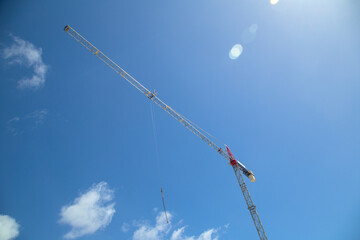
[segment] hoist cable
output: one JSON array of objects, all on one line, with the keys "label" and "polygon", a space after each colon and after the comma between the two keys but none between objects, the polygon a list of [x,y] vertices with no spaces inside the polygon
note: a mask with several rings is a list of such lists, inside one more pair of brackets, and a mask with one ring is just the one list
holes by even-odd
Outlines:
[{"label": "hoist cable", "polygon": [[158,145],[156,129],[155,118],[153,103],[150,103],[151,113],[152,124],[153,130],[153,134],[155,146],[156,155],[158,172],[160,185],[161,189],[161,194],[163,206],[164,211],[167,223],[169,223],[166,210],[164,197],[163,193],[161,177],[160,164],[159,150]]}]

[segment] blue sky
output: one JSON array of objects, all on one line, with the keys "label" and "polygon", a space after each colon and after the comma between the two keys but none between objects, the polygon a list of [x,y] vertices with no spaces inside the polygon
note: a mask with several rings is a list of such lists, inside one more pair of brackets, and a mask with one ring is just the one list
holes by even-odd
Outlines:
[{"label": "blue sky", "polygon": [[[280,1],[274,5],[265,0],[251,1],[109,1],[69,1],[0,1],[0,107],[0,239],[146,239],[192,240],[259,239],[231,167],[214,151],[160,109],[154,108],[160,158],[161,180],[158,173],[149,102],[146,98],[75,41],[62,30],[66,24],[70,25],[151,91],[155,88],[163,101],[226,143],[237,158],[253,171],[257,179],[255,183],[246,181],[269,239],[350,239],[359,239],[360,209],[360,106],[360,14],[360,3],[355,0],[333,1]],[[171,224],[164,224],[160,191],[160,184],[163,188]],[[234,60],[229,57],[230,50],[237,43],[243,47],[241,55]]]}]

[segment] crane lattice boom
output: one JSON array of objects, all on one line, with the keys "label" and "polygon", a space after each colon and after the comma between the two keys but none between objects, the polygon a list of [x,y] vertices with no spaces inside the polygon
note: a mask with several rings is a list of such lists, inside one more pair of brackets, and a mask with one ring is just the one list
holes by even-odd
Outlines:
[{"label": "crane lattice boom", "polygon": [[78,33],[74,29],[67,25],[64,29],[67,33],[89,50],[92,53],[100,59],[131,84],[157,105],[174,118],[189,130],[229,161],[233,168],[246,202],[251,215],[258,233],[261,240],[268,240],[264,230],[254,204],[251,198],[245,182],[241,173],[242,172],[245,176],[249,177],[251,181],[256,181],[252,172],[246,169],[246,167],[239,162],[235,160],[231,153],[227,147],[227,152],[222,150],[222,148],[218,146],[204,134],[199,130],[189,121],[184,117],[162,101],[157,97],[155,92],[151,92],[115,63],[99,50]]}]

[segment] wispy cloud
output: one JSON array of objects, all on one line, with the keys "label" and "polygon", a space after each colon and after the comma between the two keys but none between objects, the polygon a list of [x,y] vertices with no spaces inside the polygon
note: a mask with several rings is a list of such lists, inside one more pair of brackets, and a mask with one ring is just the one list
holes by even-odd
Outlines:
[{"label": "wispy cloud", "polygon": [[20,225],[11,217],[7,215],[0,215],[0,240],[8,240],[15,239],[19,234],[19,229]]},{"label": "wispy cloud", "polygon": [[[139,224],[138,229],[134,232],[133,236],[133,240],[157,240],[164,239],[165,236],[169,233],[171,226],[170,224],[167,224],[166,217],[164,213],[165,212],[162,212],[158,214],[156,218],[156,222],[155,226],[151,226],[145,223],[141,224]],[[169,213],[168,214],[168,218],[170,222],[173,216]]]},{"label": "wispy cloud", "polygon": [[73,239],[85,235],[94,233],[98,230],[106,227],[110,223],[115,212],[113,198],[113,190],[109,189],[106,182],[101,182],[95,185],[94,185],[85,193],[76,198],[72,204],[65,206],[63,206],[60,213],[61,217],[60,222],[71,226],[71,230],[64,237],[68,239]]},{"label": "wispy cloud", "polygon": [[20,118],[18,117],[14,117],[12,118],[6,122],[6,130],[14,136],[15,136],[19,135],[23,133],[23,131],[19,130],[18,125],[17,127],[19,120],[20,122]]},{"label": "wispy cloud", "polygon": [[36,128],[43,124],[46,117],[48,113],[48,109],[39,109],[41,110],[36,110],[22,117],[17,116],[10,119],[6,122],[6,130],[10,133],[15,136],[23,134],[26,130]]},{"label": "wispy cloud", "polygon": [[184,226],[177,228],[173,226],[171,221],[173,217],[171,213],[168,213],[168,217],[170,222],[171,223],[167,224],[166,219],[164,212],[160,212],[156,217],[155,221],[155,225],[151,225],[147,223],[136,224],[137,229],[134,231],[132,239],[135,240],[218,240],[219,238],[218,232],[219,228],[212,228],[207,230],[203,232],[198,236],[187,236],[185,233],[186,226]]},{"label": "wispy cloud", "polygon": [[202,233],[201,233],[199,237],[191,236],[185,236],[184,231],[185,231],[185,227],[181,227],[173,232],[173,233],[170,240],[218,240],[219,238],[219,236],[217,234],[218,230],[216,229],[211,229],[207,230]]},{"label": "wispy cloud", "polygon": [[42,124],[43,124],[45,118],[48,113],[49,112],[45,109],[40,109],[42,110],[37,110],[31,113],[26,116],[27,119],[32,119],[34,122],[36,127]]},{"label": "wispy cloud", "polygon": [[45,81],[46,73],[49,67],[43,62],[42,57],[42,48],[36,48],[33,44],[18,37],[11,35],[14,41],[14,42],[11,46],[4,49],[2,54],[4,59],[8,60],[8,64],[17,64],[24,65],[27,67],[32,67],[34,70],[33,76],[29,78],[24,78],[18,81],[18,88],[26,88],[37,89],[44,85]]},{"label": "wispy cloud", "polygon": [[123,223],[121,227],[121,231],[124,232],[128,232],[130,227],[131,226],[127,223]]}]

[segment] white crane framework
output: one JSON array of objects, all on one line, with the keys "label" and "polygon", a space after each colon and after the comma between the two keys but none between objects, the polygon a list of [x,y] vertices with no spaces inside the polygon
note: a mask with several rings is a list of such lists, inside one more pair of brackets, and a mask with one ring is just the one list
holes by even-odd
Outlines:
[{"label": "white crane framework", "polygon": [[218,146],[193,125],[195,125],[162,101],[157,97],[155,91],[154,93],[150,91],[137,81],[120,67],[99,50],[78,33],[74,29],[67,25],[64,29],[67,33],[110,67],[117,73],[141,92],[152,101],[169,114],[189,130],[224,157],[226,159],[227,159],[232,166],[245,199],[249,210],[253,220],[258,233],[261,240],[267,240],[267,237],[257,212],[254,204],[252,200],[241,172],[246,176],[250,178],[251,181],[256,181],[252,172],[246,169],[246,167],[239,162],[235,160],[231,153],[227,147],[227,152],[222,150],[222,148]]}]

